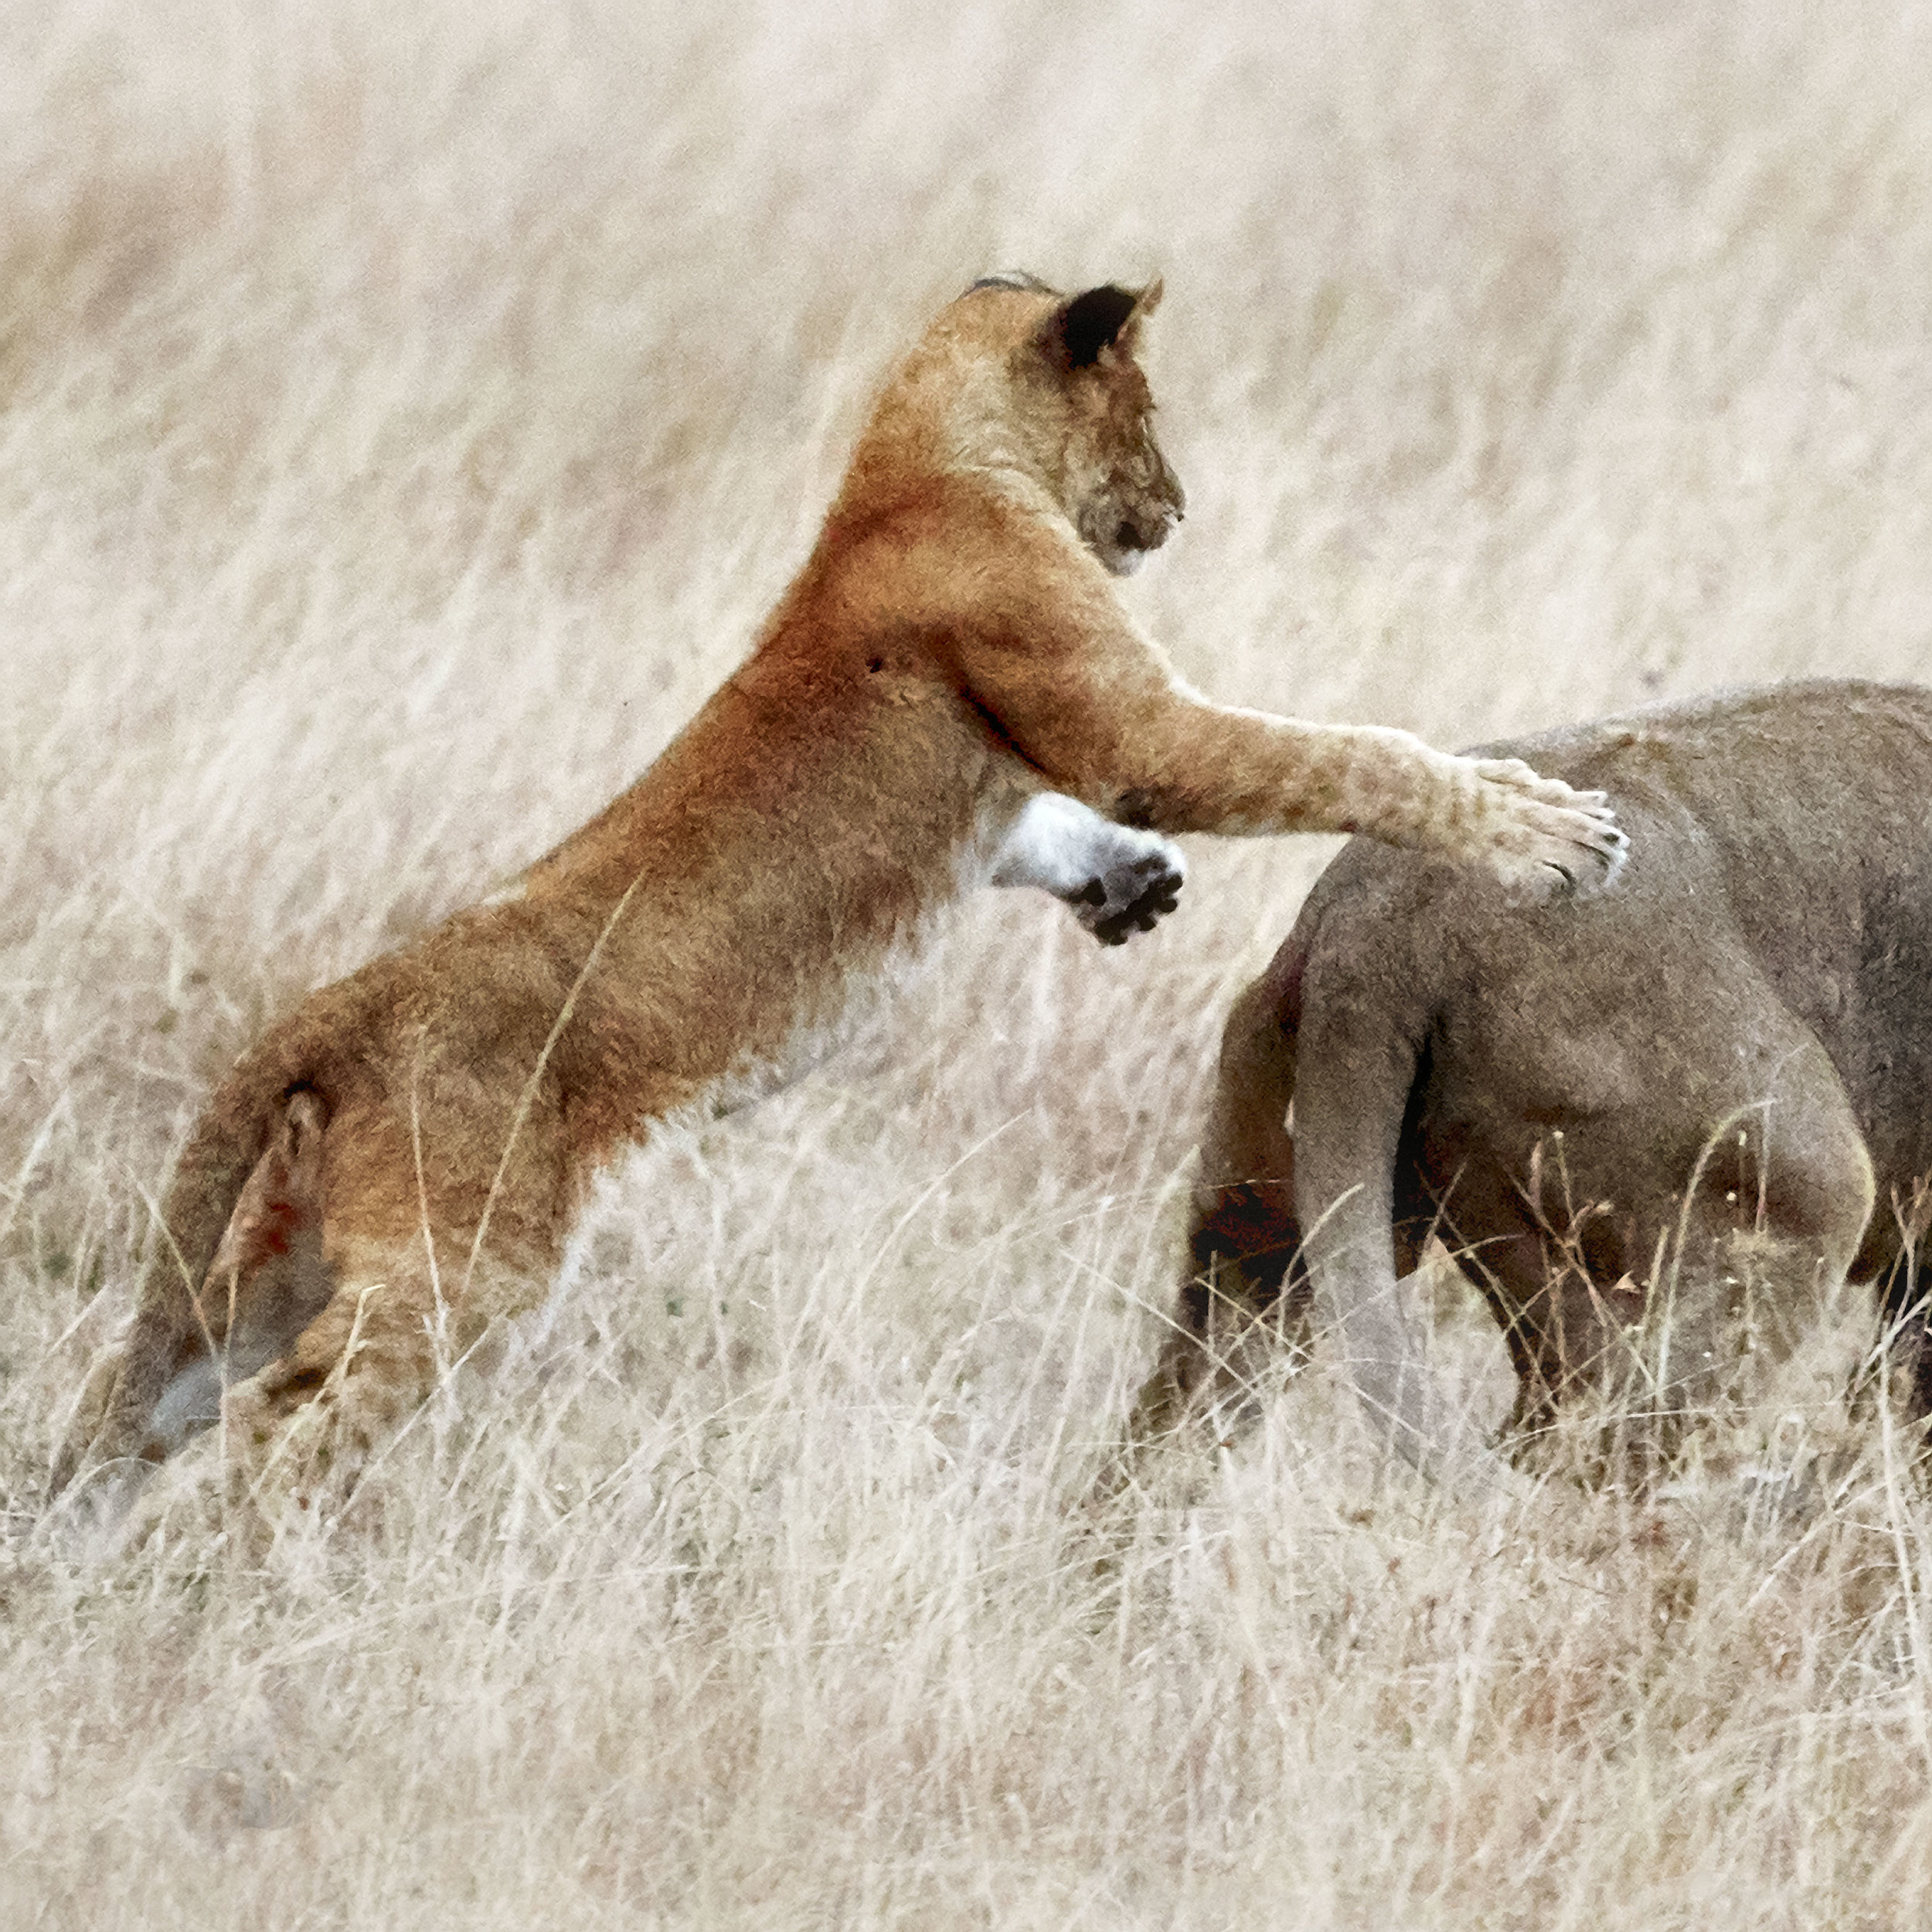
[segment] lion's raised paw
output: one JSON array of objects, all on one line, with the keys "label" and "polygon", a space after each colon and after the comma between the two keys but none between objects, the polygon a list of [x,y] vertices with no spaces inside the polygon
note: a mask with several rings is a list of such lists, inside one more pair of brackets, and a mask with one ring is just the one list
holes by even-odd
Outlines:
[{"label": "lion's raised paw", "polygon": [[1543,902],[1564,896],[1588,897],[1612,886],[1628,859],[1630,842],[1603,791],[1579,791],[1558,781],[1545,778],[1519,759],[1478,760],[1475,773],[1485,787],[1489,863],[1515,899]]},{"label": "lion's raised paw", "polygon": [[1177,849],[1154,835],[1148,835],[1148,849],[1134,856],[1124,857],[1088,882],[1078,893],[1067,896],[1080,923],[1105,946],[1123,945],[1136,931],[1150,931],[1162,917],[1175,910],[1185,879],[1185,868]]},{"label": "lion's raised paw", "polygon": [[1175,910],[1186,874],[1185,859],[1178,845],[1159,833],[1107,819],[1065,794],[1042,793],[1032,797],[1006,830],[989,873],[989,883],[998,886],[1035,886],[1050,892],[1072,909],[1081,925],[1104,945],[1121,945],[1136,931],[1150,931],[1160,918]]}]

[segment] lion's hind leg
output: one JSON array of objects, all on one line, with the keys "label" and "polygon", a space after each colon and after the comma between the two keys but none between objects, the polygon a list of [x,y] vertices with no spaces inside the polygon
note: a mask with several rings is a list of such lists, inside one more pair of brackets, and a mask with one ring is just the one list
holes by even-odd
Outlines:
[{"label": "lion's hind leg", "polygon": [[314,1091],[300,1088],[289,1096],[275,1135],[245,1182],[194,1303],[198,1320],[189,1353],[166,1383],[148,1418],[143,1454],[165,1456],[220,1418],[223,1391],[254,1373],[288,1346],[331,1298],[331,1282],[323,1253],[325,1108]]},{"label": "lion's hind leg", "polygon": [[213,1104],[187,1147],[152,1234],[128,1333],[92,1367],[54,1457],[49,1493],[58,1496],[85,1472],[161,1461],[217,1417],[221,1385],[260,1366],[327,1296],[320,1258],[321,1145],[325,1115],[319,1097],[304,1087],[272,1100],[257,1100],[245,1070]]},{"label": "lion's hind leg", "polygon": [[280,1468],[299,1478],[335,1471],[351,1474],[406,1420],[434,1385],[440,1354],[447,1354],[447,1328],[419,1240],[392,1244],[358,1243],[332,1272],[336,1286],[321,1308],[273,1359],[223,1390],[219,1403],[224,1454],[242,1481],[253,1484]]},{"label": "lion's hind leg", "polygon": [[250,1484],[274,1471],[299,1482],[327,1472],[343,1478],[362,1468],[422,1405],[442,1374],[495,1321],[540,1301],[559,1261],[565,1218],[563,1136],[555,1094],[539,1090],[516,1114],[488,1083],[453,1070],[432,1070],[418,1118],[401,1117],[384,1094],[368,1094],[345,1106],[328,1126],[326,1208],[320,1233],[328,1291],[294,1329],[277,1330],[270,1355],[226,1387],[220,1404],[225,1454]]}]

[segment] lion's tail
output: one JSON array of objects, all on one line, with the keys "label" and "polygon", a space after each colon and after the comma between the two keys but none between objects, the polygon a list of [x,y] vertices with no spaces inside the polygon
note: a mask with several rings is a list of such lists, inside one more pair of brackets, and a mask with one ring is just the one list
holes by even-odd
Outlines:
[{"label": "lion's tail", "polygon": [[1304,987],[1294,1097],[1295,1199],[1318,1326],[1383,1440],[1421,1472],[1461,1489],[1479,1492],[1508,1487],[1512,1474],[1435,1375],[1423,1333],[1401,1298],[1396,1270],[1393,1225],[1396,1169],[1404,1121],[1420,1073],[1427,1016],[1403,1014],[1385,985],[1367,995],[1350,986]]}]

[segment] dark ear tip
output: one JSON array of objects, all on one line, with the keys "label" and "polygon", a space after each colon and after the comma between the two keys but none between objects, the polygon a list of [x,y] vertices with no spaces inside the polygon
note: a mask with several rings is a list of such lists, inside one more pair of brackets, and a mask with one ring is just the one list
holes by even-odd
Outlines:
[{"label": "dark ear tip", "polygon": [[1056,333],[1066,366],[1077,369],[1092,366],[1103,351],[1114,345],[1140,300],[1136,292],[1110,284],[1083,291],[1068,302],[1056,317]]},{"label": "dark ear tip", "polygon": [[994,271],[975,280],[964,292],[968,294],[984,290],[995,289],[1046,294],[1056,293],[1049,284],[1026,271],[1017,270]]}]

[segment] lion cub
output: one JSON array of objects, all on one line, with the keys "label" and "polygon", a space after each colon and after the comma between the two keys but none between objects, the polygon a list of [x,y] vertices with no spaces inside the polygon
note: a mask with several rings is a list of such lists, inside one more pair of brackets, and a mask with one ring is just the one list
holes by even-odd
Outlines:
[{"label": "lion cub", "polygon": [[842,1011],[965,886],[1037,884],[1068,900],[1100,939],[1117,942],[1172,906],[1185,869],[1167,833],[1353,831],[1485,864],[1531,894],[1601,886],[1617,869],[1624,843],[1600,797],[1542,780],[1520,762],[1458,760],[1397,730],[1317,726],[1213,705],[1180,682],[1117,602],[1111,583],[1164,543],[1182,513],[1182,491],[1157,446],[1137,342],[1161,291],[1100,287],[1068,299],[1026,277],[981,281],[942,311],[883,389],[816,546],[744,664],[631,789],[531,868],[510,896],[464,911],[304,1002],[247,1053],[215,1094],[182,1155],[142,1273],[131,1331],[90,1379],[56,1465],[55,1486],[110,1458],[159,1459],[219,1420],[226,1454],[251,1468],[301,1404],[327,1404],[337,1454],[353,1451],[420,1400],[448,1353],[545,1292],[592,1173],[660,1121],[720,1114],[791,1077],[837,1039]]}]

